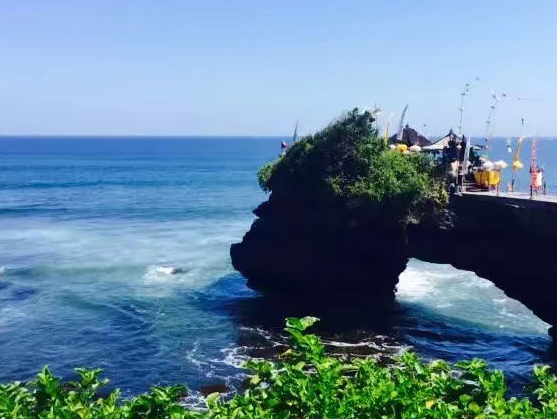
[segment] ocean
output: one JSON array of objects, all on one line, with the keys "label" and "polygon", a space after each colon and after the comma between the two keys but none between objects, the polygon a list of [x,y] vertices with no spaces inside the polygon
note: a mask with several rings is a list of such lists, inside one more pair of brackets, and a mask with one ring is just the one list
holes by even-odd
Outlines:
[{"label": "ocean", "polygon": [[[0,382],[30,379],[47,363],[56,374],[68,379],[75,367],[102,367],[105,375],[128,396],[137,395],[155,384],[184,383],[192,390],[192,404],[205,386],[225,384],[228,389],[237,389],[246,376],[241,364],[249,356],[268,356],[282,347],[281,316],[288,314],[288,307],[268,303],[257,293],[247,288],[244,279],[230,266],[229,245],[240,240],[254,219],[252,211],[267,195],[257,187],[256,168],[277,156],[282,138],[218,137],[1,137],[0,142]],[[333,307],[329,311],[336,320],[320,328],[328,347],[333,351],[389,357],[411,346],[425,359],[440,358],[450,361],[480,357],[509,374],[513,391],[520,392],[534,364],[550,362],[548,326],[520,303],[511,299],[485,279],[449,266],[412,260],[400,278],[395,312],[381,314],[360,306],[356,321]],[[545,164],[549,192],[557,192],[557,141],[545,139],[538,142],[538,162]],[[524,144],[522,154],[524,168],[517,179],[517,189],[527,190],[530,142]],[[510,160],[504,139],[493,140],[492,158]]]}]

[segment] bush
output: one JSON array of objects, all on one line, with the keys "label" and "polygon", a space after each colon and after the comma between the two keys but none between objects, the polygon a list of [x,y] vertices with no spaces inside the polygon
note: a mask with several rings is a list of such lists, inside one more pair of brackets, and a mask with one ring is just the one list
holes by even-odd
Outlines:
[{"label": "bush", "polygon": [[194,412],[189,412],[176,402],[185,391],[185,387],[178,385],[165,387],[153,386],[150,393],[142,395],[129,401],[123,402],[119,399],[120,393],[118,389],[114,391],[106,398],[98,398],[96,394],[98,389],[107,384],[109,380],[99,380],[100,369],[89,370],[77,367],[76,371],[80,377],[80,381],[61,384],[60,378],[54,376],[48,368],[44,367],[35,381],[25,384],[18,382],[0,386],[0,419],[56,419],[61,418],[82,419],[165,418],[184,419],[202,417]]},{"label": "bush", "polygon": [[358,418],[471,419],[555,419],[557,415],[557,377],[551,374],[548,367],[534,367],[535,403],[527,398],[507,398],[503,372],[488,370],[485,361],[475,360],[457,363],[452,367],[443,361],[421,362],[414,353],[406,352],[390,366],[383,366],[371,359],[344,362],[326,355],[323,344],[317,336],[304,331],[319,319],[307,317],[287,319],[286,331],[291,337],[292,346],[276,362],[256,360],[248,362],[246,366],[253,374],[246,390],[227,401],[221,400],[219,394],[215,393],[207,397],[208,409],[204,412],[190,412],[177,402],[184,391],[183,386],[153,387],[150,393],[128,401],[119,401],[119,390],[114,391],[107,398],[95,400],[95,393],[106,381],[97,379],[101,370],[77,369],[81,381],[64,385],[44,367],[37,380],[29,384],[15,383],[0,386],[0,418],[24,419],[47,418],[115,419],[150,418],[180,419],[197,418],[217,419],[252,418],[266,419],[279,418],[305,419],[338,418],[354,419]]},{"label": "bush", "polygon": [[274,165],[271,161],[260,168],[259,169],[257,174],[258,178],[258,182],[260,186],[265,192],[269,192],[268,186],[270,177],[272,173]]},{"label": "bush", "polygon": [[375,212],[380,209],[382,214],[388,214],[399,221],[406,221],[412,218],[421,218],[421,213],[441,208],[447,203],[447,196],[441,183],[435,176],[436,168],[432,160],[424,154],[413,154],[405,155],[387,148],[382,139],[378,138],[372,114],[354,109],[334,121],[322,131],[306,137],[291,145],[287,152],[275,162],[268,163],[259,169],[258,176],[259,183],[263,190],[282,196],[301,196],[320,205],[337,204],[353,205],[357,201],[359,206]]}]

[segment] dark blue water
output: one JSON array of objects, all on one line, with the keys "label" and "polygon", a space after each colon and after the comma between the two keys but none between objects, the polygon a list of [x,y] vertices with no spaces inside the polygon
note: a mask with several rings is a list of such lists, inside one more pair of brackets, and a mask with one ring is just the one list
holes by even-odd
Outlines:
[{"label": "dark blue water", "polygon": [[[256,182],[257,167],[278,155],[279,138],[1,138],[0,143],[0,381],[29,379],[46,363],[58,374],[67,377],[75,366],[101,367],[126,394],[136,394],[157,383],[185,383],[194,390],[223,380],[232,388],[242,380],[241,361],[248,356],[268,356],[281,344],[280,325],[283,316],[295,314],[317,314],[326,318],[322,330],[331,349],[381,355],[397,353],[404,346],[413,345],[423,357],[453,360],[476,356],[488,359],[495,366],[505,370],[521,384],[534,363],[548,361],[547,326],[521,304],[508,298],[488,281],[448,266],[412,261],[401,280],[395,313],[377,313],[362,303],[355,309],[332,307],[325,313],[299,303],[297,307],[267,300],[246,288],[244,279],[232,270],[228,253],[230,244],[239,241],[254,219],[251,210],[266,197]],[[557,141],[540,141],[538,148],[539,159],[546,163],[550,191],[557,188],[557,166],[551,166],[552,156],[557,156]],[[492,153],[510,161],[503,141],[496,141]],[[527,187],[527,174],[524,170],[518,182],[519,187]],[[528,166],[529,145],[524,146],[522,161]]]}]

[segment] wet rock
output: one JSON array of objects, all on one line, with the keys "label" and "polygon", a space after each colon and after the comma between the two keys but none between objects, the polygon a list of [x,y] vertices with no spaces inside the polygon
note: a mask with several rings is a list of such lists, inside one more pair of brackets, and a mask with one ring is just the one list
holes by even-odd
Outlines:
[{"label": "wet rock", "polygon": [[213,383],[204,385],[199,388],[199,392],[205,397],[213,393],[219,393],[224,394],[229,392],[230,390],[224,381],[220,381]]}]

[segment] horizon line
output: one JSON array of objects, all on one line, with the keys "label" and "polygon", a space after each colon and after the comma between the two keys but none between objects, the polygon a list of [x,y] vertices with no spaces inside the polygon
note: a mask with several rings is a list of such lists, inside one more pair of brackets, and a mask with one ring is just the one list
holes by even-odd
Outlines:
[{"label": "horizon line", "polygon": [[[292,135],[276,135],[234,134],[0,134],[0,140],[11,139],[22,139],[26,140],[37,139],[61,139],[65,140],[78,139],[109,139],[113,138],[120,139],[149,139],[154,138],[179,139],[237,139],[241,138],[252,139],[284,139],[292,138]],[[492,140],[514,138],[519,138],[519,135],[496,135],[489,138]],[[532,135],[525,138],[548,139],[556,139],[557,135]],[[430,135],[426,137],[429,139],[442,139],[446,134],[442,135]],[[485,139],[485,135],[471,135],[470,138],[475,139]],[[301,135],[297,138],[302,139],[306,135]]]},{"label": "horizon line", "polygon": [[58,138],[62,139],[83,138],[158,138],[162,137],[167,138],[236,138],[288,138],[292,135],[267,135],[245,134],[0,134],[0,139],[4,138],[23,138],[27,139],[34,138]]}]

